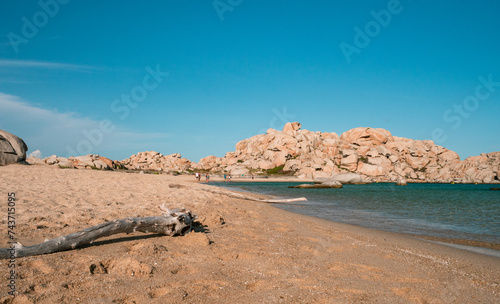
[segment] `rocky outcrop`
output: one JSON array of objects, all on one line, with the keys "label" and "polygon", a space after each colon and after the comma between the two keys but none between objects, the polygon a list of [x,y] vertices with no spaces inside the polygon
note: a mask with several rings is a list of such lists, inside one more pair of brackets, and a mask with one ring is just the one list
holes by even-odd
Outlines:
[{"label": "rocky outcrop", "polygon": [[356,128],[345,132],[341,135],[340,139],[358,146],[374,146],[376,147],[386,143],[391,140],[392,140],[392,136],[390,132],[384,129],[364,128]]},{"label": "rocky outcrop", "polygon": [[355,173],[343,173],[341,174],[336,174],[331,177],[330,180],[340,182],[338,183],[347,184],[364,184],[372,182],[364,178],[360,175]]},{"label": "rocky outcrop", "polygon": [[313,189],[334,188],[343,188],[343,187],[342,183],[337,180],[330,177],[320,177],[314,180],[314,184],[302,184],[294,186],[290,186],[287,188],[292,188]]},{"label": "rocky outcrop", "polygon": [[469,157],[463,161],[458,163],[450,169],[453,177],[453,181],[459,183],[471,183],[475,182],[480,183],[500,183],[500,152],[494,152],[486,154],[484,153],[477,156]]},{"label": "rocky outcrop", "polygon": [[62,157],[58,157],[55,155],[53,155],[44,159],[40,159],[35,157],[31,157],[27,159],[27,162],[32,165],[45,165],[56,166],[60,168],[75,169],[94,169],[111,170],[116,169],[121,167],[120,163],[116,161],[113,161],[108,158],[97,155],[90,154],[85,156],[69,157],[70,158]]},{"label": "rocky outcrop", "polygon": [[[336,180],[343,184],[377,182],[392,182],[403,185],[409,182],[466,183],[500,183],[500,151],[471,157],[461,161],[458,154],[434,143],[430,140],[414,140],[392,135],[389,131],[382,129],[362,127],[349,130],[339,135],[333,132],[314,132],[301,129],[301,124],[297,122],[285,124],[283,131],[270,129],[266,132],[238,142],[235,151],[229,152],[222,157],[208,156],[194,163],[178,154],[164,155],[155,151],[140,152],[123,161],[115,161],[96,155],[90,155],[66,158],[53,156],[43,159],[29,158],[28,163],[59,166],[63,168],[110,169],[123,168],[137,170],[149,170],[180,173],[201,170],[213,173],[237,175],[283,173],[294,175],[298,178]],[[23,141],[13,140],[13,144],[3,136],[0,140],[0,155],[15,155],[15,160],[24,159],[27,148]]]},{"label": "rocky outcrop", "polygon": [[343,186],[340,182],[336,181],[325,181],[325,182],[310,184],[302,184],[294,186],[288,186],[288,188],[292,188],[309,189],[336,189],[343,188]]},{"label": "rocky outcrop", "polygon": [[286,124],[285,125],[283,129],[283,132],[289,133],[290,131],[293,135],[293,131],[297,131],[301,128],[301,124],[299,122],[295,122],[291,123],[289,122]]},{"label": "rocky outcrop", "polygon": [[188,159],[182,158],[180,154],[163,155],[160,153],[152,151],[140,152],[127,159],[120,161],[113,160],[97,155],[89,155],[66,158],[53,155],[44,159],[33,157],[28,158],[27,162],[32,165],[47,165],[56,166],[62,168],[87,169],[93,169],[112,170],[119,169],[142,170],[149,170],[169,172],[187,172],[193,165]]},{"label": "rocky outcrop", "polygon": [[338,135],[333,132],[314,132],[300,129],[302,124],[295,122],[286,124],[282,132],[270,128],[267,132],[238,142],[235,151],[226,153],[224,157],[208,156],[192,167],[213,172],[227,172],[233,174],[265,173],[267,170],[279,167],[284,171],[290,171],[300,178],[328,178],[338,174],[353,173],[358,174],[363,182],[376,181],[398,182],[404,180],[405,182],[480,183],[499,183],[500,173],[500,151],[467,158],[462,162],[457,153],[435,144],[432,140],[415,140],[394,136],[388,130],[364,127],[355,128]]},{"label": "rocky outcrop", "polygon": [[26,153],[28,148],[25,142],[20,138],[10,133],[0,129],[0,165],[6,165],[21,162],[26,160]]},{"label": "rocky outcrop", "polygon": [[127,159],[120,161],[121,164],[128,169],[141,170],[151,170],[169,172],[187,172],[192,166],[192,162],[186,158],[182,158],[179,153],[168,155],[164,155],[158,152],[152,151],[146,152],[139,152],[138,154],[134,155]]}]

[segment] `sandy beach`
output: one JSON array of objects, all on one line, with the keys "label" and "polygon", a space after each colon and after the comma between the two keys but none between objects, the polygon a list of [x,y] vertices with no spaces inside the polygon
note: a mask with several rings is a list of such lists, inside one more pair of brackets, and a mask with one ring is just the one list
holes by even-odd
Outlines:
[{"label": "sandy beach", "polygon": [[179,176],[129,173],[112,171],[60,169],[46,166],[9,165],[0,168],[0,247],[7,247],[7,193],[16,194],[16,237],[24,245],[31,245],[108,221],[133,216],[160,216],[158,206],[164,203],[171,208],[184,207],[199,215],[193,231],[185,236],[173,237],[143,234],[117,235],[102,239],[87,247],[58,253],[16,259],[16,270],[19,274],[16,284],[17,298],[8,296],[7,279],[9,275],[8,260],[0,260],[0,303],[337,303],[500,303],[500,258],[474,253],[397,234],[365,229],[286,212],[265,203],[229,197],[226,190],[194,182],[194,176]]}]

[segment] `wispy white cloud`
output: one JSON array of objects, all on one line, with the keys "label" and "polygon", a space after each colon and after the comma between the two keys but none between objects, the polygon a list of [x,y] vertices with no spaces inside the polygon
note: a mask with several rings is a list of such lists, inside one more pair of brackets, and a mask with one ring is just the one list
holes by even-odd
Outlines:
[{"label": "wispy white cloud", "polygon": [[22,121],[47,122],[47,125],[56,125],[65,126],[69,128],[80,127],[85,127],[92,123],[92,120],[85,118],[81,118],[77,117],[76,113],[61,113],[32,105],[18,97],[0,92],[0,109],[2,109],[0,116],[4,119],[13,119]]},{"label": "wispy white cloud", "polygon": [[29,81],[16,78],[12,76],[6,77],[1,77],[0,75],[0,83],[3,84],[30,84],[37,83],[37,81]]},{"label": "wispy white cloud", "polygon": [[32,152],[28,155],[27,156],[28,159],[30,157],[43,158],[43,156],[40,150],[36,150]]},{"label": "wispy white cloud", "polygon": [[[88,140],[83,133],[99,130],[101,121],[87,117],[82,116],[77,113],[62,113],[56,110],[49,110],[30,103],[18,97],[0,92],[0,128],[17,135],[24,139],[31,151],[38,149],[45,156],[53,154],[61,156],[66,156],[68,152],[67,146],[75,149],[82,140]],[[134,132],[121,125],[115,125],[113,121],[114,130],[110,133],[104,134],[102,143],[92,146],[92,153],[119,154],[119,150],[131,150],[135,152],[141,151],[138,147],[144,147],[146,143],[155,142],[167,139],[170,134],[156,133],[146,133]]]},{"label": "wispy white cloud", "polygon": [[44,69],[61,70],[65,70],[83,72],[87,72],[95,70],[99,70],[102,68],[95,67],[93,66],[79,65],[63,63],[31,60],[20,60],[4,59],[0,59],[0,67],[17,68],[33,68]]}]

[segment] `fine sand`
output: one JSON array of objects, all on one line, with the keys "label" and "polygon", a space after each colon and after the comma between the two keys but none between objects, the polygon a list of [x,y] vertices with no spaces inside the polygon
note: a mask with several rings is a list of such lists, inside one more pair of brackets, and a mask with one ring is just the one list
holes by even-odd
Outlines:
[{"label": "fine sand", "polygon": [[226,190],[192,182],[195,177],[129,173],[108,171],[62,169],[40,166],[11,165],[0,168],[0,247],[7,247],[7,193],[16,193],[16,235],[19,242],[30,245],[108,221],[133,216],[160,216],[158,205],[165,203],[170,208],[184,207],[199,215],[194,231],[182,237],[173,237],[143,234],[117,235],[100,240],[85,248],[45,255],[16,259],[16,271],[20,274],[15,284],[19,295],[14,299],[8,295],[8,260],[0,260],[0,303],[375,303],[500,303],[500,258],[475,253],[416,239],[403,235],[377,231],[325,221],[284,211],[264,203],[228,197]]}]

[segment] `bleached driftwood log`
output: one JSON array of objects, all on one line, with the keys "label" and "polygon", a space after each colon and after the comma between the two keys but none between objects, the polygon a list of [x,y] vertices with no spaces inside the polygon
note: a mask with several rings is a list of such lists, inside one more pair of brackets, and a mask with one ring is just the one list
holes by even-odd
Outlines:
[{"label": "bleached driftwood log", "polygon": [[194,220],[196,219],[196,215],[184,209],[177,209],[169,210],[163,205],[159,207],[162,210],[163,216],[145,217],[131,217],[104,223],[96,226],[90,227],[78,232],[48,240],[40,244],[29,246],[24,246],[18,243],[9,248],[0,248],[0,259],[5,259],[46,254],[73,249],[89,244],[100,238],[120,233],[130,233],[138,231],[145,233],[155,233],[172,236],[179,235],[184,235],[190,231]]},{"label": "bleached driftwood log", "polygon": [[287,199],[262,199],[247,195],[246,195],[239,193],[226,190],[209,190],[203,189],[203,191],[204,191],[217,194],[225,195],[229,197],[242,199],[247,200],[262,202],[269,203],[285,203],[301,201],[307,201],[307,198],[303,197]]},{"label": "bleached driftwood log", "polygon": [[302,201],[307,201],[307,198],[303,197],[298,197],[300,198],[282,199],[260,199],[256,200],[259,201],[269,203],[286,203]]}]

